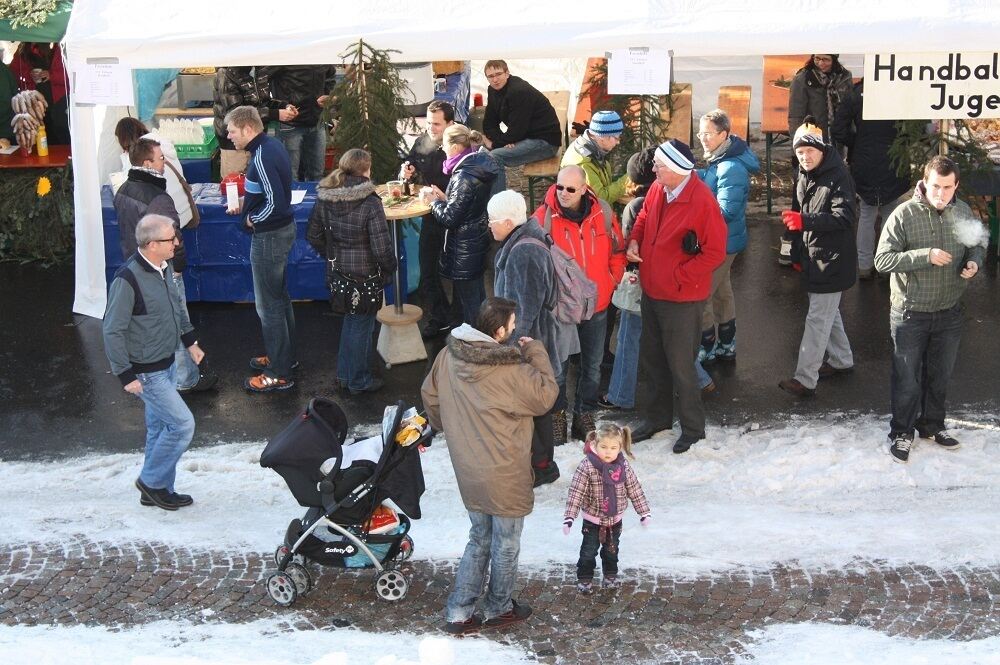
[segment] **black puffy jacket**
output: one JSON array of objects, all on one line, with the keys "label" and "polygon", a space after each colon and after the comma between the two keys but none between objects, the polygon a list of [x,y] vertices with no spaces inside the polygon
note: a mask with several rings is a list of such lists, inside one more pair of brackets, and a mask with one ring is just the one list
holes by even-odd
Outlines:
[{"label": "black puffy jacket", "polygon": [[268,90],[269,86],[265,73],[258,67],[257,78],[251,76],[251,67],[221,67],[217,69],[214,83],[213,96],[214,130],[221,148],[227,150],[234,150],[235,146],[228,138],[224,118],[229,111],[236,107],[246,105],[256,107],[265,126],[271,121],[278,119],[278,110],[285,107],[287,103],[279,99],[272,99]]},{"label": "black puffy jacket", "polygon": [[185,249],[177,211],[173,200],[166,191],[166,179],[135,168],[129,170],[127,181],[121,185],[115,195],[113,201],[119,226],[120,244],[123,260],[127,261],[137,250],[135,230],[140,219],[148,214],[157,214],[173,219],[174,230],[180,242],[175,248],[174,256],[171,261],[174,272],[183,272],[187,265]]},{"label": "black puffy jacket", "polygon": [[432,211],[436,219],[446,230],[444,244],[440,258],[441,276],[453,280],[468,280],[480,277],[484,271],[485,256],[489,248],[491,236],[488,227],[486,207],[489,200],[492,185],[499,173],[499,166],[488,152],[481,150],[465,157],[454,169],[446,191],[446,201],[433,201]]},{"label": "black puffy jacket", "polygon": [[855,283],[857,274],[857,253],[855,237],[855,227],[857,220],[857,209],[853,184],[844,162],[833,147],[825,145],[823,161],[811,171],[801,170],[797,181],[797,193],[801,206],[803,229],[793,240],[792,259],[802,264],[802,275],[809,293],[832,293],[846,290]]},{"label": "black puffy jacket", "polygon": [[271,66],[259,68],[262,75],[266,78],[270,97],[287,101],[298,109],[297,117],[287,124],[294,127],[316,127],[322,110],[317,103],[317,98],[329,93],[334,86],[336,68],[331,65],[295,65],[293,66]]},{"label": "black puffy jacket", "polygon": [[845,98],[837,109],[831,129],[831,137],[838,143],[848,147],[848,162],[858,195],[869,205],[876,206],[891,203],[910,190],[909,180],[898,175],[889,155],[889,149],[897,135],[896,120],[864,120],[862,116],[863,110],[863,81],[855,84],[853,93]]}]

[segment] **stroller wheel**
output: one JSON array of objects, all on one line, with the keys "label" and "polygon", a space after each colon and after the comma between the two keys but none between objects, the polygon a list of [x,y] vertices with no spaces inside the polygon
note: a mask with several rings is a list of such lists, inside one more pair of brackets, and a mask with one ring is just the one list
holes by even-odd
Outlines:
[{"label": "stroller wheel", "polygon": [[[274,562],[276,566],[280,566],[283,558],[290,551],[287,545],[282,544],[276,548],[274,556]],[[304,564],[305,559],[297,553],[292,559],[295,563]]]},{"label": "stroller wheel", "polygon": [[268,593],[272,599],[280,606],[287,607],[293,604],[298,595],[295,582],[289,574],[282,572],[278,572],[269,576],[266,582]]},{"label": "stroller wheel", "polygon": [[375,584],[375,589],[378,596],[383,599],[389,601],[398,601],[404,597],[408,589],[408,581],[402,574],[395,570],[388,569],[384,571],[376,577]]},{"label": "stroller wheel", "polygon": [[406,561],[412,556],[414,548],[414,543],[412,539],[409,535],[405,535],[402,540],[399,547],[399,551],[396,557],[396,560],[401,561]]},{"label": "stroller wheel", "polygon": [[298,596],[303,596],[310,592],[313,586],[311,576],[307,569],[302,565],[293,561],[285,568],[285,573],[291,577],[294,583]]}]

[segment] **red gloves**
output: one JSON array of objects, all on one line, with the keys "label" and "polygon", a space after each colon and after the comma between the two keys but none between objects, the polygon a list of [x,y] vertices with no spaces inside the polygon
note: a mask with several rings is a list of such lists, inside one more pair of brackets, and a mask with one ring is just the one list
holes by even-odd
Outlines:
[{"label": "red gloves", "polygon": [[787,228],[792,231],[801,231],[803,227],[801,213],[789,210],[781,212],[782,221]]}]

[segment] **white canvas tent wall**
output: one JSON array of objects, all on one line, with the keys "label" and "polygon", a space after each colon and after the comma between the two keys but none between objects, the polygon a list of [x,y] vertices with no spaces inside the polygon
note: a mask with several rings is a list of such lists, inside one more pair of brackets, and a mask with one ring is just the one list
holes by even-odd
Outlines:
[{"label": "white canvas tent wall", "polygon": [[[133,68],[334,62],[345,47],[361,37],[380,48],[399,49],[399,62],[457,59],[590,57],[618,47],[651,46],[672,49],[676,56],[744,55],[823,52],[994,51],[1000,28],[1000,12],[994,0],[902,0],[821,2],[817,0],[771,0],[756,7],[744,0],[634,0],[617,8],[603,0],[517,0],[437,4],[407,0],[365,0],[358,2],[280,4],[250,1],[235,4],[207,3],[202,0],[76,0],[64,42],[70,76],[92,58],[115,58]],[[76,216],[76,294],[73,311],[98,317],[103,315],[106,293],[98,174],[95,165],[104,110],[74,105],[71,110]]]}]

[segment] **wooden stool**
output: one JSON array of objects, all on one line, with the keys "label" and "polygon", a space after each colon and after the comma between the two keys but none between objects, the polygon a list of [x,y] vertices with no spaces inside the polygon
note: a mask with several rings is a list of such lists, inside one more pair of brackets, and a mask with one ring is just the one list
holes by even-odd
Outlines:
[{"label": "wooden stool", "polygon": [[529,214],[533,213],[536,208],[535,199],[535,184],[552,184],[556,182],[557,177],[560,167],[561,156],[561,152],[553,157],[548,159],[530,163],[524,165],[523,170],[524,175],[527,180],[527,184],[529,196]]}]

